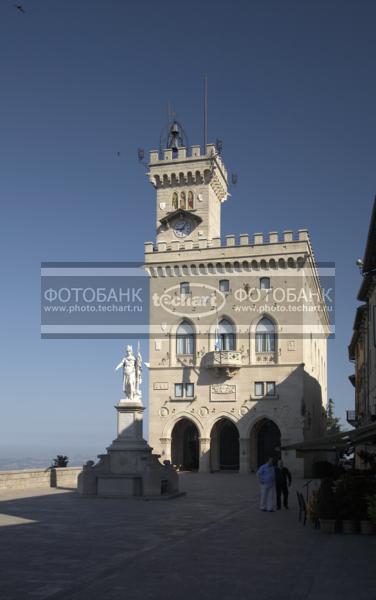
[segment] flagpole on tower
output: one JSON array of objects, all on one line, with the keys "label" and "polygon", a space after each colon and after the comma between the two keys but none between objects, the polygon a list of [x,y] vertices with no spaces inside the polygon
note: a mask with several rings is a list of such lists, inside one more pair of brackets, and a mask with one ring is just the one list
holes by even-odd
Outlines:
[{"label": "flagpole on tower", "polygon": [[216,306],[216,318],[215,337],[215,351],[219,351],[221,348],[220,349],[221,343],[220,345],[219,330],[218,311]]}]

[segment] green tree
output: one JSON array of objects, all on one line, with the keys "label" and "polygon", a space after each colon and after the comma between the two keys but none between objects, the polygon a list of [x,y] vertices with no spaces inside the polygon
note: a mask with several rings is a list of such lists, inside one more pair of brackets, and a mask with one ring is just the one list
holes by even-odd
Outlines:
[{"label": "green tree", "polygon": [[51,467],[52,468],[56,468],[67,467],[69,460],[69,459],[67,456],[63,455],[57,455],[56,458],[53,459],[53,463]]},{"label": "green tree", "polygon": [[335,404],[333,399],[329,398],[326,409],[326,428],[328,433],[338,433],[341,429],[340,418],[335,416],[334,409]]}]

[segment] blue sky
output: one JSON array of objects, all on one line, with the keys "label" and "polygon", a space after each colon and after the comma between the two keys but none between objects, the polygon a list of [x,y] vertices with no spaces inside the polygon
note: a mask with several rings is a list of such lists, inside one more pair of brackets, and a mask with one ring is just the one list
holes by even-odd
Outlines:
[{"label": "blue sky", "polygon": [[187,132],[191,144],[202,142],[202,79],[206,71],[209,83],[209,140],[224,139],[223,157],[229,169],[238,172],[238,185],[223,209],[222,234],[309,228],[317,260],[336,262],[336,339],[329,342],[329,390],[341,417],[353,404],[353,391],[346,377],[353,371],[347,356],[360,278],[355,262],[363,253],[375,186],[376,4],[368,1],[198,1],[122,2],[118,0],[22,0],[26,13],[15,10],[13,1],[2,0],[0,7],[0,68],[1,86],[0,137],[1,259],[1,398],[0,445],[69,453],[78,448],[100,453],[116,433],[113,405],[119,398],[121,376],[112,372],[123,352],[122,340],[40,340],[40,261],[142,261],[144,240],[154,239],[154,192],[137,161],[137,147],[155,148],[166,119],[167,101],[171,102]]}]

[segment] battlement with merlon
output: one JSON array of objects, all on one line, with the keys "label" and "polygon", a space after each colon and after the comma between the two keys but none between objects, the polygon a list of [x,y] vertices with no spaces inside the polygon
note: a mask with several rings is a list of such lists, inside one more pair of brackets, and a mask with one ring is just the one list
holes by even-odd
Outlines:
[{"label": "battlement with merlon", "polygon": [[206,144],[204,153],[202,150],[200,145],[191,146],[189,149],[185,147],[179,147],[176,153],[171,149],[165,149],[161,151],[157,150],[151,150],[150,153],[149,168],[165,165],[171,163],[174,165],[181,163],[205,161],[216,161],[224,176],[227,180],[227,170],[223,162],[220,154],[218,153],[214,144]]},{"label": "battlement with merlon", "polygon": [[270,232],[266,235],[262,233],[256,233],[251,236],[248,234],[241,234],[238,236],[232,235],[226,235],[224,241],[219,237],[211,239],[202,238],[195,242],[191,240],[177,240],[170,243],[161,241],[156,243],[150,242],[145,242],[145,254],[150,254],[156,252],[187,251],[209,249],[224,249],[249,246],[260,249],[266,246],[270,247],[279,244],[281,245],[299,242],[307,242],[312,253],[310,242],[309,234],[307,229],[300,229],[296,234],[291,230],[286,230],[281,233],[274,231]]}]

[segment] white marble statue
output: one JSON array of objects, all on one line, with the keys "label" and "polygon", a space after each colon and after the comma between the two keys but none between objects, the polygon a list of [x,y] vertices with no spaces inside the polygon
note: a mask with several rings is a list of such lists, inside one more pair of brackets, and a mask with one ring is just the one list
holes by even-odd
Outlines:
[{"label": "white marble statue", "polygon": [[140,388],[142,381],[142,358],[140,350],[140,342],[138,342],[138,346],[136,362],[136,389],[139,396],[141,396],[141,392]]},{"label": "white marble statue", "polygon": [[126,354],[114,370],[117,370],[123,367],[123,390],[126,400],[133,400],[141,397],[140,386],[142,379],[141,372],[142,374],[142,359],[139,347],[137,357],[134,356],[132,346],[128,345],[126,349]]}]

